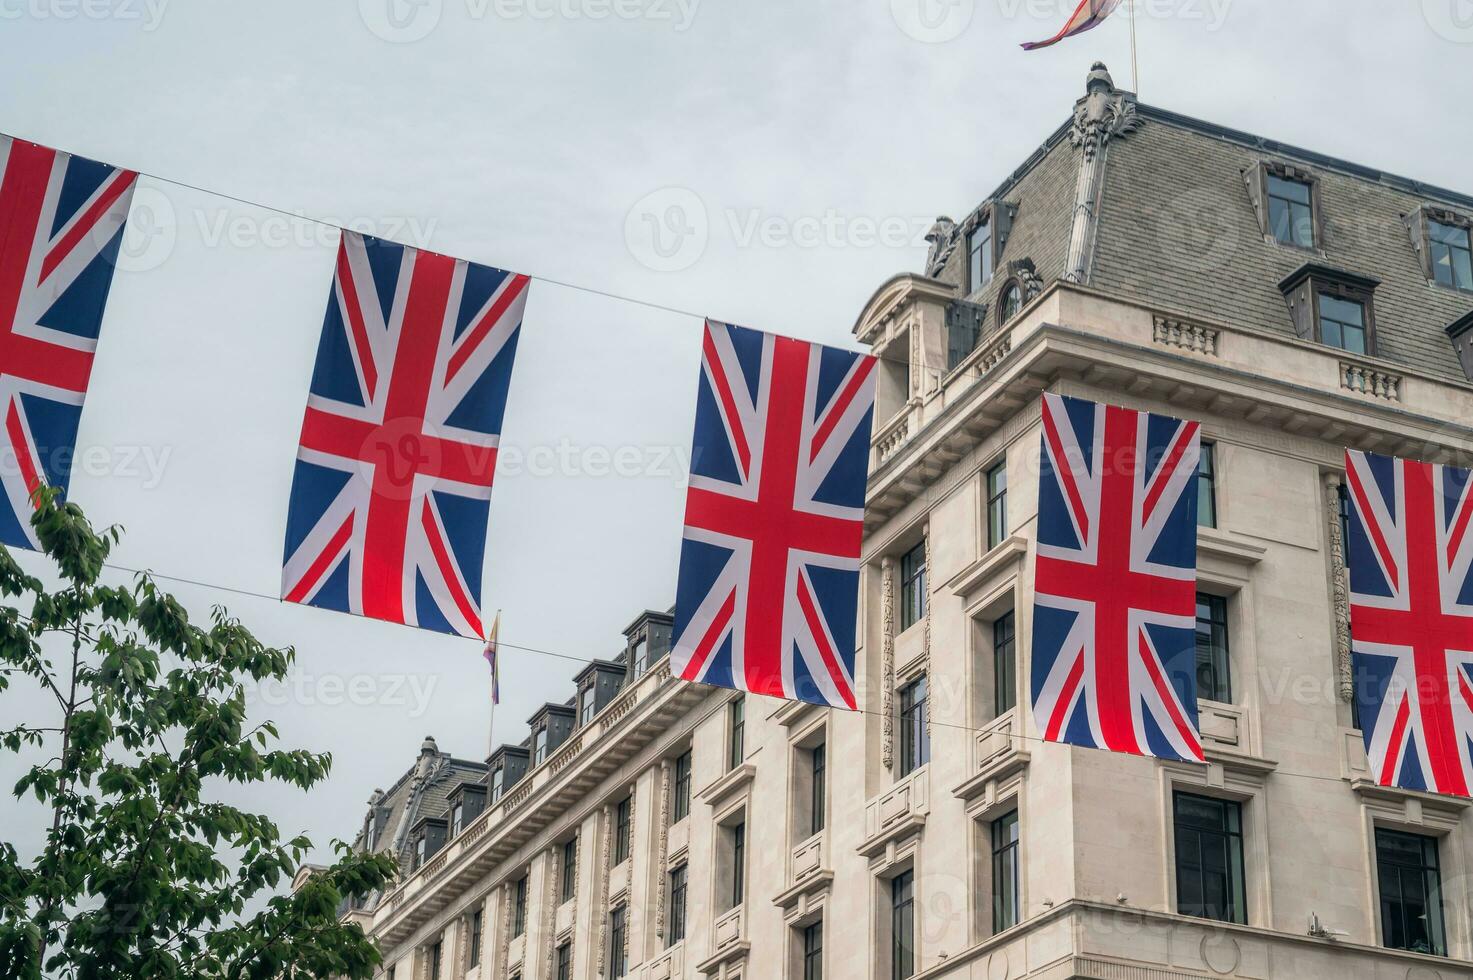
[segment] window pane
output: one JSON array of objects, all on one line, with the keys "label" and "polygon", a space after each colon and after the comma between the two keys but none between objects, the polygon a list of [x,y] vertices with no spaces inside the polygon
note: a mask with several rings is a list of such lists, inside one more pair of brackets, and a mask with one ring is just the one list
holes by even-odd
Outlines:
[{"label": "window pane", "polygon": [[1441,884],[1436,839],[1378,828],[1376,832],[1377,870],[1380,898],[1383,942],[1387,947],[1446,956],[1445,927],[1441,899]]},{"label": "window pane", "polygon": [[1227,629],[1226,600],[1222,597],[1199,593],[1197,597],[1196,626],[1196,669],[1199,698],[1231,704],[1230,661]]},{"label": "window pane", "polygon": [[1325,344],[1356,353],[1366,353],[1364,307],[1362,303],[1321,293],[1319,299],[1321,339]]},{"label": "window pane", "polygon": [[930,757],[929,728],[927,721],[926,688],[926,678],[923,676],[902,689],[900,699],[901,775],[906,776],[927,763]]},{"label": "window pane", "polygon": [[994,681],[994,714],[998,717],[1016,706],[1015,620],[1013,612],[1008,612],[993,623]]},{"label": "window pane", "polygon": [[924,542],[902,556],[901,565],[902,592],[901,597],[901,630],[907,629],[924,617],[926,598],[926,578],[925,551]]},{"label": "window pane", "polygon": [[969,291],[974,292],[989,283],[993,273],[993,260],[990,221],[983,221],[973,232],[969,241]]},{"label": "window pane", "polygon": [[913,909],[913,872],[907,871],[892,879],[891,941],[892,980],[908,980],[915,972],[914,924]]},{"label": "window pane", "polygon": [[1246,923],[1246,886],[1243,860],[1241,826],[1241,807],[1238,803],[1180,793],[1175,795],[1175,821],[1176,867],[1178,911],[1182,914],[1229,922]]},{"label": "window pane", "polygon": [[1007,535],[1006,495],[1007,491],[1007,472],[1005,462],[996,465],[988,471],[986,478],[988,499],[988,548],[997,547]]},{"label": "window pane", "polygon": [[810,834],[815,834],[824,829],[826,812],[826,745],[820,744],[811,749],[811,765]]},{"label": "window pane", "polygon": [[1204,441],[1201,446],[1198,481],[1198,505],[1197,518],[1199,526],[1213,528],[1217,526],[1215,491],[1215,444]]}]

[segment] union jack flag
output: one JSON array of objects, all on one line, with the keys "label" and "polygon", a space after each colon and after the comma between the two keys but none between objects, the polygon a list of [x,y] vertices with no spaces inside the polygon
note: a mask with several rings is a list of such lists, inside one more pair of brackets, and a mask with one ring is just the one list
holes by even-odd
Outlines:
[{"label": "union jack flag", "polygon": [[1132,754],[1202,762],[1198,725],[1195,670],[1196,483],[1200,452],[1199,424],[1047,393],[1042,406],[1043,425],[1035,581],[1032,693],[1035,720],[1045,739]]},{"label": "union jack flag", "polygon": [[677,588],[671,670],[684,679],[772,696],[855,709],[854,676],[859,561],[875,381],[872,357],[708,320],[705,330],[684,533]]},{"label": "union jack flag", "polygon": [[4,439],[0,443],[0,479],[6,503],[0,507],[0,543],[34,549],[39,545],[29,522],[35,491],[44,484],[67,490],[78,427],[113,271],[137,174],[9,137],[0,137],[0,405],[4,412]]},{"label": "union jack flag", "polygon": [[1022,44],[1024,50],[1035,50],[1048,47],[1068,38],[1084,33],[1098,26],[1119,6],[1122,0],[1080,0],[1079,4],[1059,32],[1047,40]]},{"label": "union jack flag", "polygon": [[1468,470],[1348,450],[1346,458],[1349,507],[1348,563],[1350,572],[1352,649],[1362,727],[1371,770],[1381,785],[1467,797],[1471,794],[1470,741],[1473,737],[1473,482]]},{"label": "union jack flag", "polygon": [[505,405],[528,286],[528,277],[344,231],[306,409],[289,506],[282,588],[283,599],[439,631],[481,638],[480,589],[490,496]]}]

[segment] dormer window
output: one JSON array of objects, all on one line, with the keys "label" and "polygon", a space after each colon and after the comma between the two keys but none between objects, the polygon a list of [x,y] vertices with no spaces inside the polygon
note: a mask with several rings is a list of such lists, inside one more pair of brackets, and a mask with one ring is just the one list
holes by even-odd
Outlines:
[{"label": "dormer window", "polygon": [[974,293],[987,285],[992,279],[995,263],[992,223],[989,215],[981,219],[968,237],[969,272],[968,293]]},{"label": "dormer window", "polygon": [[648,657],[649,651],[649,645],[646,638],[642,637],[635,643],[631,656],[635,677],[641,676],[645,673],[649,665]]},{"label": "dormer window", "polygon": [[533,766],[539,765],[546,759],[548,750],[548,732],[546,727],[541,727],[535,732],[534,739]]},{"label": "dormer window", "polygon": [[452,837],[459,835],[464,825],[464,814],[465,810],[463,802],[458,801],[451,807],[450,816],[450,832]]},{"label": "dormer window", "polygon": [[1427,223],[1428,235],[1428,251],[1433,279],[1442,285],[1457,289],[1473,291],[1473,234],[1468,226],[1451,224],[1429,218]]},{"label": "dormer window", "polygon": [[494,803],[500,799],[503,793],[504,787],[504,780],[503,769],[499,766],[492,770],[489,779],[489,796],[490,802]]},{"label": "dormer window", "polygon": [[1281,243],[1309,249],[1316,246],[1312,184],[1305,180],[1268,173],[1267,178],[1269,221],[1270,230],[1275,239]]},{"label": "dormer window", "polygon": [[423,865],[427,856],[427,850],[428,844],[426,836],[422,835],[415,840],[414,847],[414,866],[416,870]]},{"label": "dormer window", "polygon": [[580,690],[578,697],[579,727],[588,725],[596,713],[596,704],[595,689],[591,683]]},{"label": "dormer window", "polygon": [[1379,280],[1312,263],[1301,267],[1279,284],[1289,304],[1295,331],[1299,337],[1360,355],[1376,355],[1374,296]]},{"label": "dormer window", "polygon": [[1020,284],[1015,280],[1009,282],[1004,288],[998,306],[998,321],[999,327],[1005,325],[1017,317],[1021,310],[1023,303],[1022,290]]}]

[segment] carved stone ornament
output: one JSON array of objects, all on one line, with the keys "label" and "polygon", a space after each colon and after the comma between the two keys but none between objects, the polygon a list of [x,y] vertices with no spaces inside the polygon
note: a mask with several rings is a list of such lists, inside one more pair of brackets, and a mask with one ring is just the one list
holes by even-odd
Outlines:
[{"label": "carved stone ornament", "polygon": [[893,768],[893,729],[894,643],[894,558],[887,556],[882,559],[882,708],[881,712],[882,726],[882,762],[887,770]]},{"label": "carved stone ornament", "polygon": [[1044,281],[1037,271],[1033,259],[1025,257],[1011,261],[1007,264],[1005,274],[1010,278],[1015,279],[1018,283],[1022,292],[1022,298],[1024,303],[1032,300],[1042,292],[1044,285]]},{"label": "carved stone ornament", "polygon": [[[932,565],[932,540],[928,521],[923,531],[925,573],[925,602],[926,606],[923,629],[923,644],[922,669],[929,678],[932,632],[933,585],[935,578]],[[925,714],[928,737],[931,732],[931,720],[934,713],[928,709]]]},{"label": "carved stone ornament", "polygon": [[607,912],[610,871],[612,824],[612,814],[611,807],[607,805],[602,808],[600,824],[600,856],[598,868],[598,899],[594,910],[598,920],[595,928],[597,933],[595,973],[601,977],[605,971],[607,948],[608,920]]},{"label": "carved stone ornament", "polygon": [[925,272],[928,277],[936,277],[955,249],[960,237],[958,225],[948,216],[943,215],[937,217],[933,225],[924,237],[930,246],[925,266]]},{"label": "carved stone ornament", "polygon": [[1134,131],[1140,124],[1134,99],[1118,92],[1108,71],[1103,63],[1096,61],[1087,79],[1087,94],[1077,103],[1070,132],[1071,144],[1082,150],[1085,161],[1092,161],[1113,137]]},{"label": "carved stone ornament", "polygon": [[[660,804],[658,850],[654,866],[663,877],[668,855],[668,833],[670,810],[671,778],[671,763],[667,760],[661,763],[660,772]],[[666,904],[665,889],[661,878],[656,890],[655,934],[664,938],[665,932]]]},{"label": "carved stone ornament", "polygon": [[511,918],[513,899],[512,891],[513,884],[509,881],[500,888],[501,898],[501,927],[499,931],[496,961],[496,968],[499,978],[504,978],[508,975]]},{"label": "carved stone ornament", "polygon": [[556,922],[560,884],[560,863],[556,848],[549,848],[545,853],[544,860],[547,871],[547,896],[543,913],[544,948],[543,953],[546,966],[546,976],[552,976],[556,944]]}]

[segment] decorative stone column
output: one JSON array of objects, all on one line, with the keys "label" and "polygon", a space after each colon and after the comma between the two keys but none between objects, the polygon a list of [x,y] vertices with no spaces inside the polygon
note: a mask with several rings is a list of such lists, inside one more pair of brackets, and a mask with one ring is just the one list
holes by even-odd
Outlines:
[{"label": "decorative stone column", "polygon": [[553,977],[556,935],[557,912],[560,898],[559,883],[560,864],[557,846],[551,846],[544,853],[544,860],[547,870],[545,877],[546,883],[546,897],[543,910],[544,956],[546,967],[544,976]]},{"label": "decorative stone column", "polygon": [[1077,102],[1070,133],[1071,142],[1081,155],[1076,186],[1074,213],[1065,276],[1065,280],[1084,284],[1089,281],[1098,219],[1098,208],[1104,182],[1106,152],[1110,139],[1134,131],[1140,124],[1134,97],[1118,92],[1104,63],[1096,62],[1088,76],[1086,95]]},{"label": "decorative stone column", "polygon": [[894,690],[894,559],[890,555],[882,558],[882,663],[881,667],[882,707],[882,761],[886,770],[893,769],[894,761],[893,741],[894,737],[893,699]]},{"label": "decorative stone column", "polygon": [[923,530],[923,536],[925,571],[925,611],[923,627],[923,643],[922,668],[926,677],[927,686],[926,735],[930,736],[935,704],[934,697],[936,689],[930,670],[931,642],[932,638],[932,612],[935,574],[932,563],[932,542],[928,520]]},{"label": "decorative stone column", "polygon": [[597,889],[598,898],[595,913],[599,918],[595,927],[596,941],[596,953],[595,974],[600,977],[604,976],[607,960],[608,918],[608,894],[611,865],[612,808],[606,804],[600,811],[600,853]]},{"label": "decorative stone column", "polygon": [[671,765],[669,759],[661,761],[661,777],[657,850],[654,862],[656,898],[655,935],[663,942],[665,933],[666,897],[664,886],[665,882],[666,863],[668,858],[668,836],[671,781]]},{"label": "decorative stone column", "polygon": [[1340,516],[1342,478],[1339,473],[1329,473],[1324,478],[1325,493],[1330,547],[1332,595],[1334,609],[1336,658],[1339,697],[1348,704],[1354,700],[1353,662],[1351,645],[1348,575],[1345,557],[1345,544]]},{"label": "decorative stone column", "polygon": [[512,891],[515,883],[507,882],[500,888],[502,909],[501,924],[498,939],[498,947],[494,968],[497,980],[504,980],[509,974],[509,954],[512,907],[514,903]]}]

